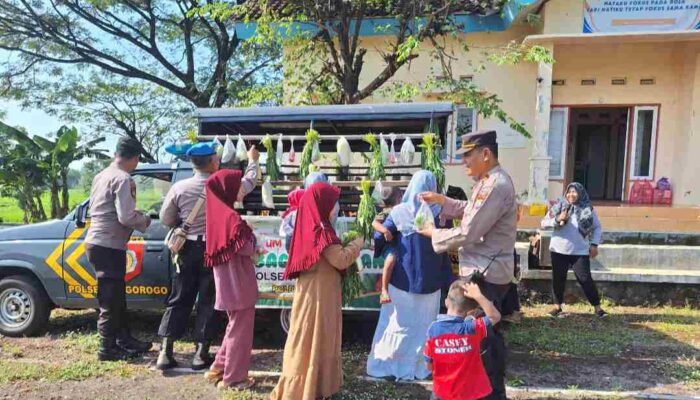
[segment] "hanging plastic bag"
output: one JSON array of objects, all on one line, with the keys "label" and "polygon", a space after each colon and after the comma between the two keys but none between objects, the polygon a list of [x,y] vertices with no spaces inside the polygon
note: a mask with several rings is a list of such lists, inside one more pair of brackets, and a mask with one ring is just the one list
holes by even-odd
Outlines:
[{"label": "hanging plastic bag", "polygon": [[384,186],[381,180],[378,180],[375,186],[371,195],[376,204],[382,204],[384,195],[383,194],[384,190]]},{"label": "hanging plastic bag", "polygon": [[215,150],[219,158],[221,158],[223,154],[224,148],[223,144],[221,143],[218,135],[214,138],[213,142],[215,146]]},{"label": "hanging plastic bag", "polygon": [[273,188],[269,176],[267,176],[262,186],[262,202],[265,207],[271,209],[275,208],[273,197]]},{"label": "hanging plastic bag", "polygon": [[413,163],[415,154],[415,148],[410,138],[406,138],[400,149],[400,159],[402,164],[409,165]]},{"label": "hanging plastic bag", "polygon": [[395,146],[396,134],[394,133],[389,134],[390,142],[389,161],[392,165],[397,163],[397,154],[395,150]]},{"label": "hanging plastic bag", "polygon": [[414,221],[415,229],[418,230],[422,230],[435,227],[434,221],[434,217],[431,209],[429,205],[425,202],[421,202],[421,205],[415,217]]},{"label": "hanging plastic bag", "polygon": [[349,166],[351,161],[352,155],[352,151],[349,143],[345,137],[341,136],[337,143],[337,153],[340,166],[343,167]]},{"label": "hanging plastic bag", "polygon": [[294,148],[294,138],[291,138],[291,149],[289,153],[289,162],[292,163],[295,161],[296,154]]},{"label": "hanging plastic bag", "polygon": [[221,162],[225,164],[230,162],[234,159],[236,151],[234,146],[229,136],[227,134],[221,158]]},{"label": "hanging plastic bag", "polygon": [[247,160],[247,151],[245,143],[243,139],[239,133],[236,146],[236,162],[241,162]]},{"label": "hanging plastic bag", "polygon": [[313,147],[311,160],[313,161],[311,162],[315,162],[319,160],[321,156],[319,144],[318,142],[315,142]]},{"label": "hanging plastic bag", "polygon": [[671,190],[671,184],[668,177],[662,177],[657,181],[656,185],[656,189],[661,190]]},{"label": "hanging plastic bag", "polygon": [[279,133],[276,148],[276,154],[277,162],[278,166],[281,166],[283,159],[283,135]]},{"label": "hanging plastic bag", "polygon": [[380,148],[382,160],[383,164],[386,165],[389,161],[389,148],[387,143],[383,135],[384,134],[380,134]]}]

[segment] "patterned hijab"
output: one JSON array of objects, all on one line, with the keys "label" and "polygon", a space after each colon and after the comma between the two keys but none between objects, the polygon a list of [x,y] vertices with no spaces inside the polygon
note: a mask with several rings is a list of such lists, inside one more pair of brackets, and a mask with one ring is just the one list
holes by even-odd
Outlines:
[{"label": "patterned hijab", "polygon": [[[555,217],[560,214],[563,210],[569,208],[569,215],[576,215],[578,223],[578,228],[581,234],[586,237],[590,234],[593,224],[593,207],[589,196],[583,185],[577,182],[573,182],[566,186],[563,196],[559,198],[556,204],[552,207],[551,211]],[[576,203],[570,204],[566,198],[566,194],[572,187],[579,194]]]},{"label": "patterned hijab", "polygon": [[324,173],[320,172],[313,172],[309,174],[308,174],[304,181],[304,189],[308,189],[312,184],[321,182],[328,183],[329,181],[327,177]]},{"label": "patterned hijab", "polygon": [[[421,203],[418,197],[421,192],[435,192],[437,189],[437,180],[432,172],[425,170],[420,170],[414,174],[403,196],[401,203],[393,208],[390,215],[398,230],[404,235],[409,235],[415,232],[415,226],[414,221],[420,207]],[[438,216],[442,208],[437,204],[430,205],[434,218]]]}]

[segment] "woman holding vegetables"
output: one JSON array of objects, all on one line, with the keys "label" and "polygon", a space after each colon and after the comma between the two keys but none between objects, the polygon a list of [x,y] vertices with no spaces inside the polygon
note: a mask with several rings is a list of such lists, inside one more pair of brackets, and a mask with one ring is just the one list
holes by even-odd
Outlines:
[{"label": "woman holding vegetables", "polygon": [[[424,191],[437,191],[437,182],[435,177],[430,171],[422,170],[414,174],[400,204],[393,208],[384,224],[394,238],[391,243],[386,243],[384,235],[375,234],[375,247],[393,246],[397,258],[390,281],[389,292],[392,302],[381,306],[380,315],[367,365],[367,372],[369,376],[404,380],[425,379],[430,375],[423,358],[422,351],[428,328],[439,313],[441,289],[451,284],[452,276],[448,254],[436,254],[429,239],[415,233],[423,225],[416,222],[416,217],[425,218],[419,211],[421,206],[418,195]],[[436,205],[430,207],[428,215],[435,226],[439,223],[438,217],[441,208]]]},{"label": "woman holding vegetables", "polygon": [[357,258],[363,245],[363,240],[359,238],[343,247],[332,225],[338,211],[339,188],[320,182],[311,185],[306,189],[300,201],[287,264],[285,270],[284,279],[296,279],[289,332],[284,352],[282,375],[271,395],[271,399],[302,400],[314,400],[320,397],[329,397],[339,391],[342,384],[341,351],[342,320],[341,277],[340,271],[347,269]]}]

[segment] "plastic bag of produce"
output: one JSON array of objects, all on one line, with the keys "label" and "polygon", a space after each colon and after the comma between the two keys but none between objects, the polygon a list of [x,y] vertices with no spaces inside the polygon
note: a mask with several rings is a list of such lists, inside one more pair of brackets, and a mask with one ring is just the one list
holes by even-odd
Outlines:
[{"label": "plastic bag of produce", "polygon": [[376,204],[379,204],[383,202],[383,196],[384,186],[381,180],[378,180],[373,190],[372,195],[371,195]]},{"label": "plastic bag of produce", "polygon": [[283,158],[283,135],[279,133],[276,145],[276,154],[277,162],[278,166],[281,166]]},{"label": "plastic bag of produce", "polygon": [[274,206],[273,193],[273,188],[269,176],[267,176],[262,186],[262,201],[263,205],[267,208],[274,209],[275,205]]},{"label": "plastic bag of produce", "polygon": [[319,144],[320,143],[316,142],[314,144],[311,158],[312,162],[315,162],[319,160],[321,156]]},{"label": "plastic bag of produce", "polygon": [[234,146],[229,136],[227,134],[226,139],[223,148],[223,152],[221,158],[221,162],[225,164],[230,162],[234,159],[236,151]]},{"label": "plastic bag of produce", "polygon": [[345,137],[341,137],[337,143],[337,152],[340,166],[344,167],[349,166],[351,161],[352,155],[352,151],[349,143]]},{"label": "plastic bag of produce", "polygon": [[389,135],[390,141],[389,162],[394,165],[397,161],[397,154],[395,150],[395,146],[396,134],[392,133]]},{"label": "plastic bag of produce", "polygon": [[418,230],[422,230],[435,227],[434,221],[434,217],[431,209],[429,205],[425,202],[421,202],[421,205],[415,217],[414,221],[415,229]]},{"label": "plastic bag of produce", "polygon": [[294,148],[294,138],[291,138],[291,149],[289,153],[289,162],[292,163],[295,161],[296,154]]},{"label": "plastic bag of produce", "polygon": [[415,153],[415,148],[410,138],[406,138],[406,139],[402,145],[400,151],[400,158],[402,163],[408,165],[412,164],[414,159]]},{"label": "plastic bag of produce", "polygon": [[238,136],[236,147],[236,161],[239,162],[247,160],[247,149],[245,143],[240,134]]},{"label": "plastic bag of produce", "polygon": [[384,138],[383,134],[380,134],[380,146],[382,161],[385,166],[389,161],[389,148],[385,138]]}]

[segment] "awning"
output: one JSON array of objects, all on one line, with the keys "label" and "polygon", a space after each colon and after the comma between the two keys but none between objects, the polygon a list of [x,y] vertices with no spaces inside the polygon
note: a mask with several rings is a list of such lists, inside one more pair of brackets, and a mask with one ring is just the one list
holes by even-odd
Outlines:
[{"label": "awning", "polygon": [[196,116],[203,122],[225,122],[246,123],[310,121],[358,121],[381,120],[428,119],[444,117],[452,114],[454,108],[452,102],[426,102],[422,103],[376,104],[306,106],[231,108],[201,108],[196,110]]},{"label": "awning", "polygon": [[523,43],[527,45],[545,45],[549,44],[558,45],[591,44],[609,44],[632,43],[651,43],[674,42],[687,42],[700,41],[700,31],[678,31],[674,32],[639,32],[617,33],[612,34],[608,33],[602,33],[586,34],[582,33],[576,34],[554,34],[532,35],[528,36],[524,39]]}]

